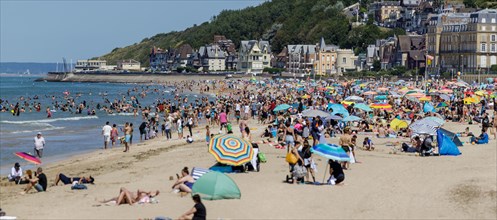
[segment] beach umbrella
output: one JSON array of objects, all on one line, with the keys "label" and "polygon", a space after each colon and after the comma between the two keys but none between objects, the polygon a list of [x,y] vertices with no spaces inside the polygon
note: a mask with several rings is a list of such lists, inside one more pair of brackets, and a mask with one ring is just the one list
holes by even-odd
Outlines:
[{"label": "beach umbrella", "polygon": [[476,103],[477,102],[475,98],[471,97],[468,97],[463,99],[464,103],[465,104],[469,104]]},{"label": "beach umbrella", "polygon": [[443,89],[438,91],[441,93],[449,94],[453,93],[453,90],[449,89]]},{"label": "beach umbrella", "polygon": [[355,104],[354,107],[355,108],[368,112],[371,112],[372,110],[369,106],[363,103],[357,103],[359,104]]},{"label": "beach umbrella", "polygon": [[417,93],[412,93],[406,94],[406,96],[418,98],[424,97],[426,95],[423,93],[415,92]]},{"label": "beach umbrella", "polygon": [[450,100],[450,96],[449,96],[446,94],[440,94],[439,97],[445,101],[449,101]]},{"label": "beach umbrella", "polygon": [[328,119],[335,120],[342,120],[343,118],[337,115],[332,115],[328,117]]},{"label": "beach umbrella", "polygon": [[17,153],[13,153],[17,156],[29,162],[33,163],[37,165],[41,164],[41,160],[30,154],[25,152],[15,152]]},{"label": "beach umbrella", "polygon": [[426,120],[422,119],[414,122],[410,125],[409,124],[409,128],[415,127],[419,125],[426,125],[432,127],[437,127],[441,126],[441,124],[435,121],[430,120]]},{"label": "beach umbrella", "polygon": [[301,97],[305,99],[307,99],[311,97],[307,94],[306,94]]},{"label": "beach umbrella", "polygon": [[350,96],[344,99],[347,101],[358,102],[360,102],[364,101],[364,98],[357,96]]},{"label": "beach umbrella", "polygon": [[341,104],[345,105],[343,106],[348,106],[356,103],[352,101],[342,101]]},{"label": "beach umbrella", "polygon": [[309,109],[307,110],[302,111],[302,116],[305,117],[315,117],[320,116],[322,118],[327,118],[331,116],[329,113],[319,110]]},{"label": "beach umbrella", "polygon": [[375,95],[378,93],[373,91],[372,91],[368,91],[363,93],[365,95]]},{"label": "beach umbrella", "polygon": [[437,123],[440,126],[444,124],[445,124],[445,120],[441,118],[437,117],[430,116],[430,117],[423,118],[421,121],[425,120],[429,121],[433,121]]},{"label": "beach umbrella", "polygon": [[350,115],[342,119],[343,122],[360,121],[362,119],[356,116]]},{"label": "beach umbrella", "polygon": [[436,135],[436,127],[426,124],[419,124],[421,123],[415,124],[414,123],[409,127],[413,133],[417,134],[421,134]]},{"label": "beach umbrella", "polygon": [[377,89],[380,91],[388,91],[389,89],[390,88],[381,87]]},{"label": "beach umbrella", "polygon": [[341,114],[346,117],[350,115],[346,108],[341,104],[330,104],[332,105],[328,105],[330,106],[328,107],[332,109],[332,113],[331,113],[332,115]]},{"label": "beach umbrella", "polygon": [[287,104],[281,104],[277,106],[276,106],[274,110],[273,110],[274,112],[283,111],[289,109],[291,106]]},{"label": "beach umbrella", "polygon": [[320,156],[324,157],[328,159],[339,161],[350,161],[350,158],[346,151],[341,147],[337,145],[324,143],[321,143],[316,145],[311,148],[311,152]]},{"label": "beach umbrella", "polygon": [[239,166],[251,161],[253,157],[254,152],[251,143],[250,143],[243,139],[230,134],[221,135],[215,136],[210,140],[209,145],[209,152],[215,157],[217,161],[223,164],[235,166]]},{"label": "beach umbrella", "polygon": [[419,101],[431,101],[431,97],[429,96],[426,96],[419,98]]},{"label": "beach umbrella", "polygon": [[215,171],[211,171],[204,174],[193,184],[192,189],[192,194],[199,194],[202,199],[209,200],[232,199],[241,199],[241,193],[239,188],[235,182],[228,176],[220,172]]},{"label": "beach umbrella", "polygon": [[407,128],[408,126],[408,125],[407,121],[396,119],[398,118],[396,118],[392,120],[390,124],[390,127],[396,131],[400,130],[398,129]]},{"label": "beach umbrella", "polygon": [[375,104],[371,104],[370,107],[374,109],[392,109],[392,106],[390,104],[384,103],[373,103]]},{"label": "beach umbrella", "polygon": [[377,96],[373,99],[378,100],[386,100],[387,98],[387,96],[385,95],[381,95]]},{"label": "beach umbrella", "polygon": [[477,92],[476,90],[475,95],[481,96],[485,96],[486,95],[486,91],[480,90],[478,91]]},{"label": "beach umbrella", "polygon": [[444,102],[442,102],[438,104],[437,107],[437,108],[441,108],[449,106],[448,105],[448,104]]}]

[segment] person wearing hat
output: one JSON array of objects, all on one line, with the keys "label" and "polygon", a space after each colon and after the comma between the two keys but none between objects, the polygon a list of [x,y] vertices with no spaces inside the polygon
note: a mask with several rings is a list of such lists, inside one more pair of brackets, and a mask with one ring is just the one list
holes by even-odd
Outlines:
[{"label": "person wearing hat", "polygon": [[45,145],[45,140],[43,136],[42,138],[42,133],[40,132],[38,132],[36,137],[34,137],[34,147],[35,155],[40,158],[42,158],[43,150],[43,149]]},{"label": "person wearing hat", "polygon": [[11,172],[8,176],[8,180],[10,181],[14,181],[17,184],[19,184],[20,181],[23,173],[22,168],[21,168],[19,163],[16,162],[14,166],[13,168],[12,166]]}]

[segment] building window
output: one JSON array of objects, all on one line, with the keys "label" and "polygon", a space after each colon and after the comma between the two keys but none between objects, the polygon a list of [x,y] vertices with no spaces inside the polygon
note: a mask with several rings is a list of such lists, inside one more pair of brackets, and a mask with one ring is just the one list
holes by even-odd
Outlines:
[{"label": "building window", "polygon": [[491,35],[491,40],[492,42],[496,41],[495,38],[496,40],[496,35]]},{"label": "building window", "polygon": [[486,52],[486,45],[487,44],[483,43],[481,45],[481,52]]},{"label": "building window", "polygon": [[486,65],[487,63],[487,57],[485,56],[481,56],[480,59],[480,67],[485,68],[488,66]]},{"label": "building window", "polygon": [[342,63],[345,64],[346,64],[346,58],[344,56],[342,59]]},{"label": "building window", "polygon": [[492,52],[496,52],[496,48],[495,47],[496,45],[495,44],[491,44],[490,52],[491,51]]},{"label": "building window", "polygon": [[481,23],[486,23],[486,18],[482,18],[481,21]]},{"label": "building window", "polygon": [[481,26],[481,30],[484,31],[486,31],[486,26]]},{"label": "building window", "polygon": [[491,21],[491,23],[496,23],[496,19],[494,18],[492,18]]}]

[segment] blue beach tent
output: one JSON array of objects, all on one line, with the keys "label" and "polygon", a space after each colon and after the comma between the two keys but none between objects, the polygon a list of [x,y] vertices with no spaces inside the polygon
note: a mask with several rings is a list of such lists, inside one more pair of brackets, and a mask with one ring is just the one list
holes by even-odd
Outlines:
[{"label": "blue beach tent", "polygon": [[449,137],[458,147],[463,146],[463,144],[456,134],[447,130],[443,128],[440,128],[438,131],[442,132],[444,135]]},{"label": "blue beach tent", "polygon": [[455,143],[451,140],[451,138],[439,130],[437,132],[437,141],[440,155],[446,155],[457,156],[461,154],[458,148]]}]

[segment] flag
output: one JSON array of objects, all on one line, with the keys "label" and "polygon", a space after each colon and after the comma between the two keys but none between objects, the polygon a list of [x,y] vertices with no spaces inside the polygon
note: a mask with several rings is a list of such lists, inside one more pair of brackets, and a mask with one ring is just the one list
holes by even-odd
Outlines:
[{"label": "flag", "polygon": [[427,65],[431,65],[432,61],[434,58],[433,56],[427,55],[426,54],[427,64]]}]

